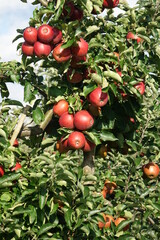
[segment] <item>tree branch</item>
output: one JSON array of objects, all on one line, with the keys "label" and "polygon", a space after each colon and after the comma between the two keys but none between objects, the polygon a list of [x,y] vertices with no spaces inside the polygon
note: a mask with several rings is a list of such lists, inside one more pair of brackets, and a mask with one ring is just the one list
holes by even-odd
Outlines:
[{"label": "tree branch", "polygon": [[83,166],[83,173],[86,175],[90,174],[94,174],[94,162],[95,150],[93,150],[89,152],[85,152],[84,154],[84,158],[82,166]]},{"label": "tree branch", "polygon": [[14,131],[10,141],[10,145],[13,146],[14,142],[16,139],[21,129],[23,124],[26,117],[27,112],[30,108],[31,107],[27,105],[24,109],[22,114],[21,115],[21,116],[17,125]]}]

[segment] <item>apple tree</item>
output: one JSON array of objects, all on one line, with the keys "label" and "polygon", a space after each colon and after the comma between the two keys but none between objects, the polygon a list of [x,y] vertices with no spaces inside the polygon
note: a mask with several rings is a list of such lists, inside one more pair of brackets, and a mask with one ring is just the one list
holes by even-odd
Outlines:
[{"label": "apple tree", "polygon": [[[49,0],[36,0],[31,3],[36,6],[26,28],[17,30],[18,34],[14,40],[20,39],[23,41],[16,47],[22,53],[21,62],[0,63],[0,80],[1,94],[3,98],[0,111],[0,205],[1,239],[130,239],[159,239],[159,228],[158,224],[160,217],[159,163],[160,153],[159,85],[160,47],[159,43],[160,29],[159,0],[140,0],[133,9],[128,5],[127,1],[111,0]],[[24,88],[24,104],[8,98],[7,82],[19,82]],[[117,16],[114,12],[115,8],[122,10]],[[20,0],[26,4],[28,0]]]}]

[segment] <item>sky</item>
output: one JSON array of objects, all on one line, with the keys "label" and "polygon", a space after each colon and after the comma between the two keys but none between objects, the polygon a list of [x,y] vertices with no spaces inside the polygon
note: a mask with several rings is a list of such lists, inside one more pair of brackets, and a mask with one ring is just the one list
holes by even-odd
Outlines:
[{"label": "sky", "polygon": [[[17,34],[16,29],[23,29],[28,26],[30,16],[31,17],[32,17],[32,13],[35,7],[31,4],[32,0],[27,0],[27,4],[22,2],[19,0],[0,0],[0,40],[1,38],[0,45],[0,61],[7,61],[16,60],[20,61],[21,57],[17,51],[16,50],[18,43],[19,42],[23,40],[17,41],[13,44],[12,41],[15,37]],[[23,102],[23,89],[20,85],[16,84],[11,84],[11,83],[7,85],[9,89],[10,93],[10,94],[9,98],[17,100]],[[138,0],[128,0],[130,6],[134,6],[137,1]],[[2,100],[0,95],[0,102]],[[118,7],[116,10],[117,11]]]}]

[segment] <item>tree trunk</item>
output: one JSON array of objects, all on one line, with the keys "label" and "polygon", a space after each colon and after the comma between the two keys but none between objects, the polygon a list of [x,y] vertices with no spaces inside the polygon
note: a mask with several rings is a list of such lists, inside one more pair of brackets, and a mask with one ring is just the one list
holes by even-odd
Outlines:
[{"label": "tree trunk", "polygon": [[85,175],[92,174],[94,175],[94,163],[95,153],[95,149],[89,152],[84,152],[84,158],[82,166],[83,166],[83,172]]}]

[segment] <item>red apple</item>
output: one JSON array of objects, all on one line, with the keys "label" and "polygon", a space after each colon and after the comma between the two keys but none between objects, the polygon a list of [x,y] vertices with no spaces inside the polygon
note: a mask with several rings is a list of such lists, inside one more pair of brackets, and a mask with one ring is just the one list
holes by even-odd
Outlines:
[{"label": "red apple", "polygon": [[74,3],[71,1],[69,2],[64,5],[63,12],[64,16],[68,16],[71,17],[74,11],[75,7],[74,8]]},{"label": "red apple", "polygon": [[37,40],[37,29],[33,27],[28,27],[24,30],[23,35],[23,36],[26,42],[30,44],[34,44]]},{"label": "red apple", "polygon": [[62,37],[62,31],[55,27],[53,29],[54,34],[52,43],[55,44],[59,43],[60,41],[61,43]]},{"label": "red apple", "polygon": [[74,123],[75,127],[79,130],[84,131],[91,128],[92,127],[94,123],[94,119],[93,118],[89,112],[85,110],[80,110],[82,111],[78,111],[74,116]]},{"label": "red apple", "polygon": [[26,55],[27,56],[32,56],[34,53],[34,46],[29,44],[26,42],[25,41],[22,45],[22,53]]},{"label": "red apple", "polygon": [[86,137],[85,142],[85,144],[83,150],[85,152],[89,152],[93,150],[96,146],[93,142],[89,141]]},{"label": "red apple", "polygon": [[15,166],[15,167],[12,168],[11,171],[16,171],[21,168],[22,168],[21,164],[17,162]]},{"label": "red apple", "polygon": [[137,39],[137,43],[143,42],[143,39],[137,36],[136,41]]},{"label": "red apple", "polygon": [[69,135],[68,140],[68,146],[72,149],[80,149],[84,147],[85,143],[85,137],[83,133],[76,131],[74,132],[73,132]]},{"label": "red apple", "polygon": [[108,100],[108,95],[107,93],[103,93],[101,87],[99,87],[95,89],[89,94],[88,99],[91,104],[95,106],[102,107],[107,104]]},{"label": "red apple", "polygon": [[16,147],[18,147],[19,144],[17,139],[15,139],[13,146]]},{"label": "red apple", "polygon": [[49,43],[53,40],[54,34],[53,28],[49,25],[48,24],[44,24],[40,26],[37,32],[38,36],[38,40],[43,43]]},{"label": "red apple", "polygon": [[39,57],[39,58],[46,57],[50,54],[51,50],[51,46],[48,44],[42,43],[38,41],[34,44],[34,51],[35,55]]},{"label": "red apple", "polygon": [[69,69],[67,72],[67,78],[68,82],[73,83],[77,83],[81,82],[84,78],[83,73],[76,71],[73,69]]},{"label": "red apple", "polygon": [[135,123],[135,119],[131,117],[130,118],[130,122]]},{"label": "red apple", "polygon": [[134,85],[134,87],[139,91],[141,95],[143,95],[145,91],[145,86],[144,82],[140,82]]},{"label": "red apple", "polygon": [[103,6],[106,8],[110,8],[108,9],[113,8],[117,7],[118,3],[119,5],[119,0],[105,0],[103,2]]},{"label": "red apple", "polygon": [[4,169],[2,165],[0,165],[0,176],[1,178],[4,174]]},{"label": "red apple", "polygon": [[156,164],[152,162],[148,162],[150,163],[143,165],[143,167],[142,167],[144,175],[151,179],[152,179],[156,178],[159,174],[159,170],[160,172],[159,168],[160,167]]},{"label": "red apple", "polygon": [[70,113],[66,112],[62,114],[59,119],[59,123],[61,127],[65,127],[69,129],[74,129],[74,115],[72,114],[68,114]]},{"label": "red apple", "polygon": [[68,112],[69,105],[67,101],[65,100],[60,100],[60,101],[56,103],[53,107],[53,110],[54,114],[59,116],[60,117],[63,113]]},{"label": "red apple", "polygon": [[122,76],[122,72],[117,68],[116,69],[117,74],[118,73],[120,77]]},{"label": "red apple", "polygon": [[76,43],[76,45],[71,47],[71,50],[73,55],[78,57],[85,56],[87,54],[88,50],[88,44],[83,38],[79,38],[81,39]]},{"label": "red apple", "polygon": [[63,136],[58,142],[57,140],[56,149],[61,153],[65,153],[69,150],[68,145],[68,139],[63,140]]},{"label": "red apple", "polygon": [[83,11],[76,7],[74,7],[74,10],[71,16],[71,20],[76,21],[74,20],[79,20],[80,21],[83,17]]},{"label": "red apple", "polygon": [[62,44],[64,43],[61,43],[57,45],[53,50],[53,56],[57,62],[65,62],[67,61],[71,58],[72,54],[71,56],[71,52],[70,48],[62,48]]},{"label": "red apple", "polygon": [[[126,220],[126,219],[122,217],[118,217],[115,221],[115,225],[118,226],[121,222]],[[129,223],[127,226],[123,228],[124,231],[128,230],[130,226],[129,227]]]},{"label": "red apple", "polygon": [[90,103],[88,108],[89,112],[93,115],[92,116],[96,117],[100,116],[101,112],[101,108],[93,105],[91,104]]},{"label": "red apple", "polygon": [[85,62],[86,60],[86,56],[76,57],[78,56],[73,56],[71,62],[72,63],[70,63],[72,68],[80,68],[84,65],[81,64],[81,62]]},{"label": "red apple", "polygon": [[127,40],[132,39],[132,40],[136,40],[137,38],[138,37],[131,32],[128,32],[127,36],[126,37]]}]

